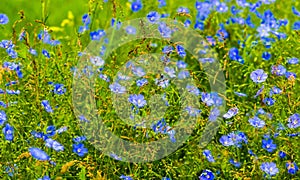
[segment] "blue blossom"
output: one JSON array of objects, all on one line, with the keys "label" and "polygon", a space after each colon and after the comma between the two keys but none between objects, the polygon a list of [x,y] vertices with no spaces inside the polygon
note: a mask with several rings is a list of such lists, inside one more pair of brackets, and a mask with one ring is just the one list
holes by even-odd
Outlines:
[{"label": "blue blossom", "polygon": [[48,51],[44,49],[43,48],[42,53],[45,57],[50,58],[50,55]]},{"label": "blue blossom", "polygon": [[141,0],[135,0],[137,1],[132,2],[131,6],[131,10],[134,12],[137,12],[142,9],[143,5],[142,7],[142,3]]},{"label": "blue blossom", "polygon": [[223,115],[223,118],[228,119],[232,118],[234,116],[238,113],[238,108],[236,107],[232,108],[230,108],[227,113]]},{"label": "blue blossom", "polygon": [[4,25],[8,23],[9,21],[9,19],[6,14],[0,14],[0,24]]},{"label": "blue blossom", "polygon": [[50,160],[50,157],[47,153],[40,149],[35,147],[30,147],[29,150],[29,154],[30,152],[31,156],[38,160],[45,161]]},{"label": "blue blossom", "polygon": [[282,92],[283,91],[279,88],[275,86],[273,86],[270,90],[270,94],[269,92],[270,96],[271,96],[275,94],[281,94]]},{"label": "blue blossom", "polygon": [[277,146],[278,145],[274,144],[272,139],[263,139],[262,142],[262,148],[266,150],[271,153],[272,152],[275,150],[276,150]]},{"label": "blue blossom", "polygon": [[139,108],[141,108],[145,106],[146,104],[147,106],[147,101],[145,100],[143,95],[141,94],[135,95],[137,94],[131,94],[128,99],[128,101]]},{"label": "blue blossom", "polygon": [[192,106],[188,106],[184,109],[189,113],[190,116],[195,117],[201,112],[201,110],[196,108],[190,107]]},{"label": "blue blossom", "polygon": [[50,177],[46,175],[47,176],[42,176],[44,177],[37,179],[40,180],[51,180],[51,178]]},{"label": "blue blossom", "polygon": [[255,98],[256,98],[261,94],[264,89],[264,85],[261,85],[263,86],[259,89],[254,97]]},{"label": "blue blossom", "polygon": [[290,58],[286,61],[288,61],[288,64],[298,64],[299,63],[299,59],[294,57],[292,58]]},{"label": "blue blossom", "polygon": [[7,123],[3,129],[2,130],[2,131],[4,135],[6,140],[11,141],[14,139],[14,131],[13,127],[9,124]]},{"label": "blue blossom", "polygon": [[264,103],[265,104],[268,106],[270,106],[274,105],[275,101],[273,98],[269,97],[266,98],[265,97],[263,101]]},{"label": "blue blossom", "polygon": [[174,68],[172,67],[166,67],[165,66],[164,71],[170,78],[175,78],[176,77],[176,73]]},{"label": "blue blossom", "polygon": [[178,55],[181,57],[185,57],[186,55],[186,53],[184,47],[180,45],[177,45],[176,47]]},{"label": "blue blossom", "polygon": [[141,87],[147,84],[148,82],[148,80],[144,78],[136,81],[137,86]]},{"label": "blue blossom", "polygon": [[286,163],[286,167],[287,169],[289,174],[296,174],[299,169],[296,163],[294,162],[288,162]]},{"label": "blue blossom", "polygon": [[220,114],[220,113],[219,109],[215,107],[216,108],[211,109],[209,116],[209,121],[216,121],[218,117]]},{"label": "blue blossom", "polygon": [[0,110],[0,126],[2,126],[7,120],[7,116],[5,112],[6,111]]},{"label": "blue blossom", "polygon": [[41,103],[41,104],[45,109],[48,113],[53,113],[52,106],[51,108],[50,104],[48,100],[43,100]]},{"label": "blue blossom", "polygon": [[280,158],[285,158],[286,157],[286,153],[282,151],[278,151],[280,152],[278,154]]},{"label": "blue blossom", "polygon": [[51,125],[46,128],[46,132],[47,136],[54,136],[56,132],[56,127],[53,125]]},{"label": "blue blossom", "polygon": [[237,168],[240,168],[241,167],[241,163],[237,161],[232,158],[230,158],[229,161],[229,163],[233,165]]},{"label": "blue blossom", "polygon": [[49,138],[45,140],[45,146],[53,149],[58,152],[62,151],[64,150],[64,146],[62,145],[58,142],[57,141],[50,138]]},{"label": "blue blossom", "polygon": [[66,91],[66,87],[65,89],[63,84],[55,84],[54,87],[54,93],[60,95],[64,94]]},{"label": "blue blossom", "polygon": [[270,60],[272,55],[270,55],[272,54],[268,52],[264,52],[262,55],[262,58],[265,60]]},{"label": "blue blossom", "polygon": [[254,71],[250,74],[250,78],[251,78],[253,82],[257,83],[261,83],[265,81],[266,81],[266,80],[268,76],[262,69],[258,69]]},{"label": "blue blossom", "polygon": [[92,56],[91,58],[90,56],[90,61],[93,65],[98,66],[99,66],[99,67],[104,65],[105,63],[105,62],[101,57],[97,56]]},{"label": "blue blossom", "polygon": [[86,137],[84,136],[79,136],[74,138],[73,139],[74,144],[75,143],[79,143],[85,141],[86,139]]},{"label": "blue blossom", "polygon": [[262,128],[265,126],[265,122],[256,116],[254,116],[254,117],[248,120],[248,121],[253,127]]},{"label": "blue blossom", "polygon": [[268,26],[264,24],[261,24],[257,29],[258,32],[260,37],[266,37],[270,36],[271,28]]},{"label": "blue blossom", "polygon": [[195,26],[194,24],[194,29],[204,30],[204,22],[200,21],[196,21]]},{"label": "blue blossom", "polygon": [[219,3],[216,8],[217,11],[223,13],[228,11],[228,5],[227,7],[226,3]]},{"label": "blue blossom", "polygon": [[129,34],[133,35],[136,34],[136,28],[132,26],[127,26],[126,29],[126,33]]},{"label": "blue blossom", "polygon": [[91,32],[90,31],[90,36],[91,40],[96,41],[98,41],[107,34],[106,33],[105,31],[100,29],[100,30],[95,31]]},{"label": "blue blossom", "polygon": [[288,118],[288,125],[286,125],[290,128],[298,128],[300,125],[300,115],[297,113],[296,113],[292,115]]},{"label": "blue blossom", "polygon": [[190,75],[189,71],[185,70],[181,70],[178,74],[178,79],[185,79],[189,77],[190,77]]},{"label": "blue blossom", "polygon": [[139,77],[142,77],[146,75],[146,74],[143,68],[141,67],[134,67],[132,70],[133,74]]},{"label": "blue blossom", "polygon": [[155,11],[152,11],[147,14],[147,18],[150,23],[154,23],[158,22],[158,21],[160,18],[160,14],[159,13]]},{"label": "blue blossom", "polygon": [[276,65],[278,66],[274,65],[272,66],[271,67],[271,72],[272,74],[276,74],[278,76],[282,76],[286,74],[286,68],[285,67],[281,65]]},{"label": "blue blossom", "polygon": [[171,37],[172,31],[170,27],[169,28],[165,22],[160,22],[158,28],[159,31],[162,37],[166,38],[170,38]]},{"label": "blue blossom", "polygon": [[79,144],[73,144],[73,152],[77,154],[78,156],[83,157],[87,152],[88,154],[88,149],[83,146],[85,145],[81,143]]},{"label": "blue blossom", "polygon": [[209,162],[215,162],[214,157],[212,155],[210,150],[205,150],[204,149],[203,154],[207,159]]},{"label": "blue blossom", "polygon": [[192,85],[189,85],[189,83],[186,87],[186,88],[188,91],[189,92],[197,96],[201,95],[200,94],[200,90],[196,87]]},{"label": "blue blossom", "polygon": [[300,30],[300,21],[295,21],[297,22],[294,22],[293,26],[293,30]]},{"label": "blue blossom", "polygon": [[291,72],[286,72],[285,77],[288,79],[295,79],[297,77],[295,73]]},{"label": "blue blossom", "polygon": [[220,140],[219,138],[220,143],[224,146],[230,146],[234,145],[234,143],[232,139],[227,135],[222,135],[224,136],[221,136]]},{"label": "blue blossom", "polygon": [[235,94],[241,97],[247,97],[247,94],[239,92],[234,92]]},{"label": "blue blossom", "polygon": [[116,82],[110,85],[109,86],[110,90],[114,93],[118,94],[122,94],[126,92],[126,88],[118,83]]},{"label": "blue blossom", "polygon": [[275,176],[279,171],[275,163],[273,162],[265,162],[261,164],[260,169],[264,172],[270,176]]},{"label": "blue blossom", "polygon": [[292,5],[292,10],[293,14],[297,15],[295,16],[300,16],[300,12],[293,6]]},{"label": "blue blossom", "polygon": [[205,171],[204,169],[199,177],[199,180],[214,180],[215,177],[212,171],[206,169]]},{"label": "blue blossom", "polygon": [[120,179],[125,180],[132,180],[134,179],[130,176],[126,176],[122,174],[120,177]]},{"label": "blue blossom", "polygon": [[29,53],[35,56],[37,56],[37,51],[35,49],[31,48],[29,49]]},{"label": "blue blossom", "polygon": [[183,62],[185,61],[180,60],[179,61],[178,60],[176,64],[178,68],[182,69],[187,68],[187,63]]}]

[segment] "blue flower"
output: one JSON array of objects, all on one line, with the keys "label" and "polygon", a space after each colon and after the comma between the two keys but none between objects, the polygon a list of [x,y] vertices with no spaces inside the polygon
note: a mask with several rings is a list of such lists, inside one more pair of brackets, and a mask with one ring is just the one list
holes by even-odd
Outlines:
[{"label": "blue flower", "polygon": [[201,95],[200,94],[200,90],[196,87],[192,85],[187,85],[186,88],[188,91],[189,92],[197,96]]},{"label": "blue flower", "polygon": [[122,94],[126,92],[126,88],[118,83],[114,82],[116,83],[114,83],[110,85],[109,86],[110,90],[114,93],[118,94]]},{"label": "blue flower", "polygon": [[217,11],[223,13],[223,12],[227,12],[228,10],[228,5],[227,7],[226,3],[219,3],[216,8]]},{"label": "blue flower", "polygon": [[2,130],[6,140],[11,141],[14,139],[13,133],[14,135],[14,130],[12,126],[7,123],[3,129],[4,130]]},{"label": "blue flower", "polygon": [[285,158],[286,157],[286,153],[282,151],[278,151],[280,152],[278,154],[280,158]]},{"label": "blue flower", "polygon": [[209,162],[215,162],[214,157],[212,155],[210,150],[205,150],[204,149],[203,154],[207,159]]},{"label": "blue flower", "polygon": [[229,52],[229,58],[232,60],[237,61],[243,64],[244,62],[243,58],[239,55],[239,52],[237,48],[234,47],[230,49]]},{"label": "blue flower", "polygon": [[248,120],[248,121],[253,127],[262,128],[265,126],[265,122],[256,116],[254,116],[254,117]]},{"label": "blue flower", "polygon": [[257,29],[258,33],[259,31],[259,36],[262,37],[268,37],[270,35],[271,29],[270,27],[264,24],[261,24]]},{"label": "blue flower", "polygon": [[195,117],[202,111],[199,109],[188,106],[188,108],[187,106],[185,110],[189,113],[190,116]]},{"label": "blue flower", "polygon": [[45,146],[53,149],[58,152],[62,151],[64,150],[64,146],[62,145],[58,142],[57,141],[50,138],[48,138],[44,141],[46,142],[45,145]]},{"label": "blue flower", "polygon": [[293,79],[291,78],[295,79],[297,77],[295,73],[291,72],[286,72],[285,77],[288,79]]},{"label": "blue flower", "polygon": [[165,22],[160,22],[162,23],[159,23],[158,29],[162,37],[166,38],[170,38],[172,33],[172,31],[170,27],[169,28]]},{"label": "blue flower", "polygon": [[143,5],[142,7],[142,3],[141,0],[135,0],[137,1],[133,2],[132,1],[131,8],[133,12],[137,12],[142,9]]},{"label": "blue flower", "polygon": [[280,65],[276,66],[275,65],[271,66],[271,72],[272,74],[276,74],[278,76],[282,76],[286,74],[286,68],[284,66]]},{"label": "blue flower", "polygon": [[298,167],[296,163],[294,162],[288,162],[286,163],[286,167],[287,169],[289,174],[296,174],[299,168]]},{"label": "blue flower", "polygon": [[48,51],[44,49],[43,48],[42,53],[45,57],[50,58],[50,55]]},{"label": "blue flower", "polygon": [[239,92],[233,92],[238,96],[243,97],[247,97],[247,94]]},{"label": "blue flower", "polygon": [[125,180],[132,180],[134,179],[130,176],[126,176],[122,174],[120,177],[120,179]]},{"label": "blue flower", "polygon": [[148,13],[147,18],[150,23],[156,23],[160,18],[160,14],[159,13],[155,11],[152,11]]},{"label": "blue flower", "polygon": [[200,21],[197,20],[194,26],[194,29],[204,30],[204,22]]},{"label": "blue flower", "polygon": [[1,126],[7,121],[7,117],[5,111],[1,110],[0,111],[0,126]]},{"label": "blue flower", "polygon": [[232,139],[227,135],[222,135],[224,136],[221,136],[220,140],[219,138],[220,143],[224,146],[230,146],[234,145],[234,143]]},{"label": "blue flower", "polygon": [[148,80],[144,78],[136,81],[137,86],[141,87],[148,83]]},{"label": "blue flower", "polygon": [[190,75],[189,71],[185,70],[183,70],[179,72],[178,75],[178,79],[185,79],[189,77],[190,77]]},{"label": "blue flower", "polygon": [[251,78],[253,82],[257,83],[261,83],[265,81],[266,81],[266,80],[268,76],[262,69],[258,69],[254,71],[250,74],[250,78]]},{"label": "blue flower", "polygon": [[64,94],[66,91],[66,87],[65,89],[63,84],[55,84],[54,87],[54,93],[60,95]]},{"label": "blue flower", "polygon": [[204,169],[199,177],[199,180],[214,180],[214,175],[212,171],[206,169],[205,171]]},{"label": "blue flower", "polygon": [[296,21],[293,26],[293,30],[300,30],[300,21]]},{"label": "blue flower", "polygon": [[279,88],[275,86],[274,86],[270,89],[270,93],[269,93],[271,97],[273,94],[281,94],[282,92],[283,91]]},{"label": "blue flower", "polygon": [[48,113],[53,113],[52,107],[50,105],[48,100],[43,100],[41,103],[41,104],[45,109]]},{"label": "blue flower", "polygon": [[297,113],[296,113],[292,115],[288,118],[288,125],[286,125],[290,128],[296,128],[300,126],[300,115]]},{"label": "blue flower", "polygon": [[0,14],[0,24],[2,24],[3,25],[8,23],[9,21],[9,17],[8,19],[7,15],[3,14]]},{"label": "blue flower", "polygon": [[51,125],[47,127],[46,130],[47,136],[51,136],[50,137],[55,135],[56,131],[54,130],[56,130],[55,126]]},{"label": "blue flower", "polygon": [[147,106],[147,104],[146,100],[145,100],[143,95],[141,94],[135,95],[137,94],[131,94],[128,99],[128,101],[139,108],[141,108],[145,106],[146,104]]},{"label": "blue flower", "polygon": [[229,158],[229,163],[230,163],[236,167],[236,168],[240,168],[241,167],[241,163],[237,161],[232,158],[230,160]]},{"label": "blue flower", "polygon": [[136,34],[136,28],[132,26],[127,26],[126,29],[126,33],[129,34],[133,35]]},{"label": "blue flower", "polygon": [[98,41],[107,34],[105,32],[104,30],[98,30],[96,31],[90,32],[90,36],[91,40],[96,41]]},{"label": "blue flower", "polygon": [[227,113],[223,115],[223,118],[228,119],[232,118],[234,116],[238,113],[238,108],[236,107],[232,108],[230,108]]},{"label": "blue flower", "polygon": [[292,10],[293,14],[297,15],[295,16],[300,16],[300,12],[293,6],[292,5]]},{"label": "blue flower", "polygon": [[78,143],[79,143],[86,140],[86,137],[84,136],[80,136],[73,138],[73,142]]},{"label": "blue flower", "polygon": [[220,113],[219,109],[215,107],[216,108],[214,108],[210,111],[209,120],[210,121],[216,121],[218,117],[220,114]]},{"label": "blue flower", "polygon": [[143,68],[141,67],[134,67],[132,70],[133,74],[139,77],[142,77],[146,75],[146,74]]},{"label": "blue flower", "polygon": [[261,164],[260,169],[270,176],[274,176],[275,175],[279,172],[278,168],[277,168],[275,163],[273,162],[265,162]]},{"label": "blue flower", "polygon": [[263,100],[264,104],[268,105],[266,106],[270,106],[274,105],[275,101],[273,98],[269,97],[268,97]]},{"label": "blue flower", "polygon": [[172,67],[166,67],[165,66],[164,71],[170,78],[175,78],[176,76],[176,74],[174,73],[176,73],[174,68]]},{"label": "blue flower", "polygon": [[294,57],[292,58],[290,58],[286,61],[288,61],[288,64],[298,64],[299,63],[299,59]]},{"label": "blue flower", "polygon": [[265,60],[270,60],[272,56],[271,53],[267,52],[265,52],[262,54],[262,58]]},{"label": "blue flower", "polygon": [[91,21],[90,16],[88,14],[84,14],[82,17],[82,23],[85,25],[89,25]]},{"label": "blue flower", "polygon": [[179,61],[178,60],[176,64],[178,68],[182,69],[187,68],[187,63],[183,62],[185,61],[180,60]]},{"label": "blue flower", "polygon": [[181,57],[185,57],[186,55],[186,53],[184,47],[180,45],[177,45],[176,47],[178,55]]},{"label": "blue flower", "polygon": [[73,144],[73,152],[77,154],[78,156],[83,157],[87,152],[88,154],[88,149],[83,146],[85,145],[81,143],[79,144]]},{"label": "blue flower", "polygon": [[37,179],[40,180],[51,180],[51,178],[50,177],[46,175],[47,176],[42,176],[44,177]]},{"label": "blue flower", "polygon": [[29,152],[31,155],[33,157],[38,160],[45,161],[50,160],[50,156],[48,156],[48,154],[42,150],[38,148],[34,147],[30,147],[32,148],[29,148]]},{"label": "blue flower", "polygon": [[31,48],[29,49],[29,53],[35,56],[37,56],[37,51],[35,49]]},{"label": "blue flower", "polygon": [[277,146],[278,145],[274,144],[272,139],[263,139],[262,142],[262,148],[266,150],[271,153],[272,152],[275,150],[276,150]]},{"label": "blue flower", "polygon": [[93,57],[94,56],[90,57],[90,61],[93,65],[98,66],[99,66],[99,67],[104,65],[105,63],[105,62],[101,57],[97,56]]}]

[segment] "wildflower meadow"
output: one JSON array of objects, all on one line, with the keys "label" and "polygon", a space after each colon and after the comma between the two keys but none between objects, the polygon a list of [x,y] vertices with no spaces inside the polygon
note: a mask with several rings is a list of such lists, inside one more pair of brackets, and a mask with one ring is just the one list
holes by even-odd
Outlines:
[{"label": "wildflower meadow", "polygon": [[180,0],[31,0],[1,0],[0,9],[0,179],[37,180],[94,179],[153,180],[198,179],[202,180],[299,179],[300,150],[300,89],[299,85],[300,1],[292,0]]}]

